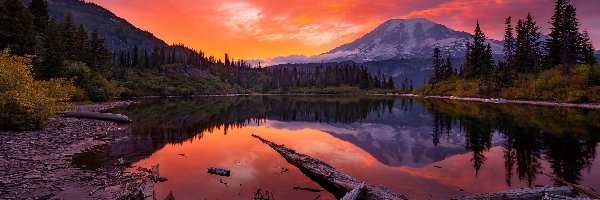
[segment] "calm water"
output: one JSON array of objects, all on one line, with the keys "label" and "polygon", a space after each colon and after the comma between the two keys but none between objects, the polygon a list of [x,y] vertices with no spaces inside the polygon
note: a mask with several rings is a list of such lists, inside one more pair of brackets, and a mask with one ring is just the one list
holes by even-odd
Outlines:
[{"label": "calm water", "polygon": [[[600,188],[600,162],[596,152],[600,139],[600,115],[598,111],[527,106],[469,103],[446,100],[430,100],[405,98],[309,97],[260,96],[256,97],[214,97],[209,98],[148,100],[136,105],[114,111],[130,116],[135,122],[125,130],[134,140],[127,140],[98,150],[104,157],[123,157],[139,161],[133,165],[148,167],[160,163],[160,173],[170,180],[156,184],[156,193],[163,199],[171,190],[177,199],[251,199],[260,188],[263,196],[267,190],[277,199],[335,199],[329,192],[311,192],[293,189],[293,187],[321,188],[270,148],[249,135],[255,134],[327,162],[340,171],[371,184],[384,185],[394,191],[418,199],[447,199],[451,197],[539,185],[558,184],[537,172],[542,171],[574,183]],[[231,169],[231,177],[222,177],[205,173],[210,166]],[[103,164],[101,159],[88,159],[97,153],[91,152],[86,156],[81,156],[80,162],[88,163],[87,167]]]}]

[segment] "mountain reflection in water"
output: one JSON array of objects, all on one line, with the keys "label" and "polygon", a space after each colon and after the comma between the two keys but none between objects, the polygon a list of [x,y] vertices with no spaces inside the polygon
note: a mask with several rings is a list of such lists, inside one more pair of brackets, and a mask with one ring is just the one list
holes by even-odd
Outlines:
[{"label": "mountain reflection in water", "polygon": [[[135,166],[161,165],[161,174],[170,180],[156,185],[157,194],[163,198],[172,190],[177,199],[250,199],[258,190],[272,192],[275,198],[296,199],[333,199],[332,195],[325,192],[316,193],[291,189],[295,187],[320,188],[270,148],[249,136],[255,134],[327,162],[343,173],[376,185],[384,185],[394,191],[419,199],[432,197],[437,199],[538,185],[554,185],[559,184],[538,173],[543,171],[570,182],[600,188],[600,163],[595,159],[600,135],[600,116],[599,111],[530,106],[487,104],[446,100],[376,97],[251,96],[247,97],[217,97],[186,99],[166,99],[146,100],[141,103],[113,111],[127,115],[135,121],[126,131],[135,139],[113,144],[107,157],[124,157],[138,161]],[[232,177],[220,177],[206,173],[206,169],[212,166],[232,169]]]}]

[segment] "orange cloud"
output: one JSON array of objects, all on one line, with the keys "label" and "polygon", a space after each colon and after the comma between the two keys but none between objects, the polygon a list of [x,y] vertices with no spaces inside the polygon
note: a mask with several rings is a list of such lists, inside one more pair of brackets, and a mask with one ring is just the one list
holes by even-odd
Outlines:
[{"label": "orange cloud", "polygon": [[[553,0],[434,0],[430,1],[412,0],[316,0],[294,1],[264,0],[127,0],[89,0],[109,9],[139,27],[151,32],[168,43],[183,43],[196,49],[202,50],[212,55],[220,56],[227,52],[235,58],[269,58],[277,56],[297,54],[312,55],[323,53],[342,44],[353,41],[389,18],[425,17],[461,31],[472,31],[475,20],[480,20],[488,36],[499,39],[502,34],[503,19],[507,16],[524,17],[529,10],[534,14],[543,30],[547,30],[547,22],[552,13]],[[600,47],[600,27],[592,21],[599,18],[600,2],[593,0],[573,0],[574,4],[578,7],[583,26],[589,29],[593,39],[598,38],[596,44]]]}]

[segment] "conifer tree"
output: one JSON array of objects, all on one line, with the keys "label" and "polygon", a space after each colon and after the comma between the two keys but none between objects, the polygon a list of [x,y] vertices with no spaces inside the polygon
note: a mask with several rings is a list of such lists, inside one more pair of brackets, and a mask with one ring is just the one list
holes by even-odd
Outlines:
[{"label": "conifer tree", "polygon": [[59,76],[64,71],[63,66],[66,56],[64,49],[64,45],[62,41],[63,40],[60,26],[55,21],[51,20],[48,25],[45,37],[44,44],[45,52],[45,56],[40,68],[37,73],[41,75],[39,76],[44,79],[51,78]]},{"label": "conifer tree", "polygon": [[454,77],[454,70],[451,58],[452,57],[448,56],[444,65],[444,75],[443,79],[446,80],[450,79],[453,75]]},{"label": "conifer tree", "polygon": [[33,17],[29,11],[24,5],[22,0],[4,0],[0,2],[0,49],[9,48],[12,54],[22,55],[27,54],[33,54],[36,52],[35,35],[36,35],[33,22]]},{"label": "conifer tree", "polygon": [[591,59],[590,54],[593,54],[594,49],[589,40],[589,36],[586,36],[585,33],[580,32],[580,24],[578,20],[575,7],[570,4],[570,0],[557,0],[555,4],[554,14],[552,18],[549,38],[546,42],[547,53],[546,60],[546,67],[553,67],[562,64],[562,69],[563,73],[568,74],[572,65],[577,64],[595,63],[595,60]]},{"label": "conifer tree", "polygon": [[61,24],[60,27],[62,28],[60,29],[61,39],[62,45],[65,52],[65,59],[70,60],[78,60],[78,53],[79,49],[77,49],[76,35],[77,29],[75,26],[73,19],[72,14],[69,13]]},{"label": "conifer tree", "polygon": [[104,39],[100,38],[98,31],[95,27],[90,34],[89,47],[89,55],[86,57],[88,58],[86,64],[92,69],[102,73],[105,77],[109,77],[111,72],[108,65],[110,61],[110,51],[105,47],[104,43]]},{"label": "conifer tree", "polygon": [[546,48],[547,54],[546,61],[550,68],[551,67],[558,65],[562,63],[561,57],[562,40],[565,32],[564,28],[563,21],[565,17],[565,9],[569,2],[569,0],[556,0],[555,4],[554,13],[551,19],[550,25],[551,24],[549,37],[546,42]]},{"label": "conifer tree", "polygon": [[515,51],[515,40],[514,33],[513,35],[514,30],[512,26],[512,19],[510,16],[506,18],[505,24],[504,45],[503,51],[504,53],[504,60],[505,64],[504,66],[509,69],[512,69]]},{"label": "conifer tree", "polygon": [[150,56],[150,63],[151,67],[155,68],[159,68],[160,66],[160,48],[158,46],[154,46],[153,50]]},{"label": "conifer tree", "polygon": [[88,52],[90,47],[88,43],[88,33],[83,26],[84,25],[79,25],[79,26],[75,35],[75,42],[76,56],[75,60],[79,61],[83,61],[87,59]]},{"label": "conifer tree", "polygon": [[517,34],[515,56],[514,64],[517,72],[526,73],[533,73],[539,71],[541,68],[541,61],[542,57],[541,52],[541,44],[539,40],[541,33],[538,32],[539,28],[536,24],[531,14],[529,13],[525,21],[521,20],[518,21],[516,30]]},{"label": "conifer tree", "polygon": [[581,60],[581,63],[586,64],[597,64],[597,61],[594,55],[595,50],[589,36],[588,30],[584,30],[584,31],[579,42],[581,46],[582,44],[580,56],[579,60]]},{"label": "conifer tree", "polygon": [[135,68],[140,67],[139,50],[139,48],[137,44],[135,44],[132,52],[132,66]]},{"label": "conifer tree", "polygon": [[28,8],[33,17],[33,23],[35,27],[35,30],[40,34],[45,34],[47,28],[50,21],[50,19],[47,2],[44,0],[32,0],[30,3]]},{"label": "conifer tree", "polygon": [[472,34],[473,42],[471,43],[467,43],[467,52],[465,65],[463,68],[464,77],[469,78],[478,78],[482,76],[490,73],[493,69],[493,60],[491,52],[491,48],[488,43],[486,46],[486,37],[481,29],[478,21],[477,21],[475,30],[473,36]]},{"label": "conifer tree", "polygon": [[432,76],[430,81],[431,83],[435,83],[439,82],[442,78],[443,71],[442,66],[443,68],[443,60],[442,58],[440,49],[436,47],[433,52],[433,72],[434,70],[433,76]]}]

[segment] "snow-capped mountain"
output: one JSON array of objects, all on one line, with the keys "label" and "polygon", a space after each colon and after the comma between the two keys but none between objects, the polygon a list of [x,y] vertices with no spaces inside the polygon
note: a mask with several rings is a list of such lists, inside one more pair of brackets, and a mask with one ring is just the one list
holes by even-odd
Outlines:
[{"label": "snow-capped mountain", "polygon": [[[453,30],[443,25],[421,18],[413,19],[393,19],[385,22],[369,33],[351,43],[345,44],[319,56],[331,59],[328,61],[338,61],[351,60],[359,62],[385,60],[395,58],[431,58],[434,47],[439,47],[443,53],[455,57],[464,57],[466,48],[466,43],[472,40],[469,33]],[[497,40],[489,40],[493,51],[499,55],[502,51],[502,42]]]}]

